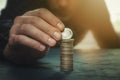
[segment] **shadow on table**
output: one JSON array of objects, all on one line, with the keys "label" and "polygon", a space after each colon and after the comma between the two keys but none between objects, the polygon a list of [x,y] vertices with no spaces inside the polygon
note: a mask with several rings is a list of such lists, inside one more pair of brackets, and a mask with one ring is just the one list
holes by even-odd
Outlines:
[{"label": "shadow on table", "polygon": [[26,67],[16,66],[9,66],[9,67],[6,73],[6,77],[2,77],[5,78],[2,80],[64,80],[66,76],[67,77],[70,73],[67,73],[61,72],[58,70],[54,70],[54,68],[52,68],[51,64],[47,63],[41,63],[38,65],[36,65],[28,67],[24,66]]}]

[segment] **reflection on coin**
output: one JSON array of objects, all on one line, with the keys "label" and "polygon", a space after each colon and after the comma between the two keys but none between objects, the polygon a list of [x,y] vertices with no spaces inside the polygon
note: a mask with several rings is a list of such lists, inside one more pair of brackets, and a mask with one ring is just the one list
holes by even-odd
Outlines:
[{"label": "reflection on coin", "polygon": [[62,39],[71,39],[73,35],[73,33],[71,29],[69,28],[65,28],[63,32],[62,33]]}]

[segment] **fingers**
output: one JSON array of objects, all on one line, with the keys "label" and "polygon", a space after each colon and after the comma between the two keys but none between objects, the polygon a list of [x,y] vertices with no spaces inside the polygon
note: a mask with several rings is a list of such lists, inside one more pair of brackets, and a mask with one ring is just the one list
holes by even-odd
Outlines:
[{"label": "fingers", "polygon": [[41,51],[45,50],[45,46],[47,45],[50,46],[54,46],[58,40],[59,41],[61,38],[61,32],[64,28],[64,24],[55,16],[49,11],[46,9],[41,8],[43,9],[33,10],[35,11],[30,11],[26,13],[22,16],[16,17],[14,21],[14,25],[12,27],[10,31],[9,43],[16,44],[16,43],[20,44],[19,43],[38,50]]},{"label": "fingers", "polygon": [[24,35],[18,35],[12,34],[10,37],[9,42],[12,46],[13,43],[16,43],[28,46],[35,49],[40,51],[44,51],[46,48],[43,44],[35,40]]},{"label": "fingers", "polygon": [[33,26],[34,25],[29,24],[26,24],[22,25],[22,26],[19,31],[19,32],[16,33],[26,35],[28,36],[35,40],[36,40],[50,46],[54,46],[56,44],[56,40],[55,40],[48,35],[42,31]]},{"label": "fingers", "polygon": [[[54,27],[43,20],[43,19],[37,17],[34,17],[34,16],[21,16],[21,17],[19,17],[19,21],[17,20],[17,24],[18,22],[22,24],[31,24],[31,25],[34,25],[34,27],[37,27],[38,29],[46,33],[46,34],[48,34],[49,36],[53,37],[54,39],[57,40],[57,41],[61,39],[61,33],[60,30],[58,28]],[[25,25],[21,27],[23,31],[23,29],[25,30],[24,28],[26,28],[26,26]],[[30,27],[27,27],[27,29]],[[29,26],[29,25],[28,25]],[[19,31],[20,31],[20,30]]]},{"label": "fingers", "polygon": [[51,13],[51,12],[44,8],[39,8],[41,9],[37,9],[33,11],[30,11],[24,14],[25,15],[33,16],[37,16],[41,18],[51,25],[57,28],[61,31],[63,31],[65,26],[64,25],[61,21],[60,19],[59,19]]}]

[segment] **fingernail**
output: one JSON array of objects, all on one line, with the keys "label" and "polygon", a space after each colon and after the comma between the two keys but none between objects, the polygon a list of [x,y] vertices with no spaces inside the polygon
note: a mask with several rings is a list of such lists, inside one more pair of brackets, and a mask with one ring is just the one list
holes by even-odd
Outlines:
[{"label": "fingernail", "polygon": [[54,36],[56,40],[59,40],[60,38],[60,34],[58,32],[54,32]]},{"label": "fingernail", "polygon": [[41,45],[40,45],[39,49],[40,51],[44,51],[46,47]]},{"label": "fingernail", "polygon": [[64,24],[62,23],[58,23],[57,26],[62,32],[64,29]]},{"label": "fingernail", "polygon": [[56,42],[54,39],[50,38],[49,37],[48,42],[50,46],[54,46]]}]

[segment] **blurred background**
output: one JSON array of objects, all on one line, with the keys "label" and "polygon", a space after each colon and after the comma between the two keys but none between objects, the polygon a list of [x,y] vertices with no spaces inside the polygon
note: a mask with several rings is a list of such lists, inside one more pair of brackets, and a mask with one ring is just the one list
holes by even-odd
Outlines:
[{"label": "blurred background", "polygon": [[[109,13],[110,14],[111,22],[113,25],[113,27],[117,34],[120,36],[120,7],[119,9],[120,5],[120,0],[105,0]],[[99,47],[95,39],[94,38],[94,37],[91,32],[88,32],[84,38],[79,45],[76,46],[76,48],[86,49],[90,49],[94,48],[99,49]],[[0,0],[0,10],[1,12],[2,8],[3,10],[6,5],[6,1],[8,0]]]},{"label": "blurred background", "polygon": [[120,35],[120,7],[119,9],[120,5],[120,0],[105,0],[106,2],[106,4],[108,8],[109,12],[111,16],[111,21],[113,24],[114,28],[119,35]]},{"label": "blurred background", "polygon": [[[6,1],[8,0],[0,0],[0,12],[6,5]],[[1,15],[1,11],[0,13]]]}]

